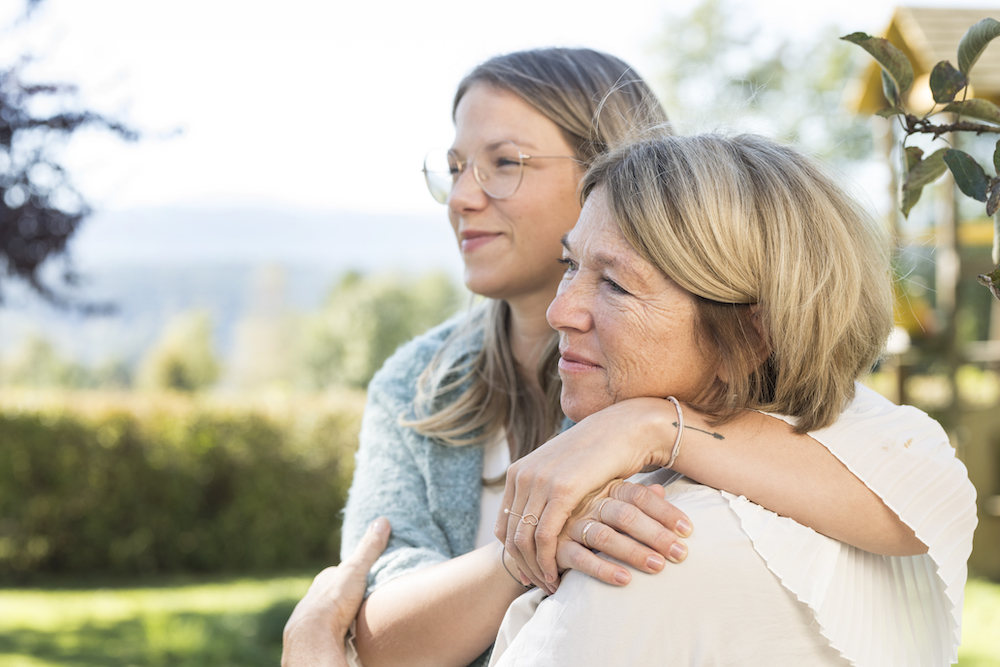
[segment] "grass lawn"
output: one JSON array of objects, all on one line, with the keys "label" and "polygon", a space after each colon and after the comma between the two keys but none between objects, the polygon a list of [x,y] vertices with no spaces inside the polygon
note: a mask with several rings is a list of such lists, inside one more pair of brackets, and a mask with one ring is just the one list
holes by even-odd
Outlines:
[{"label": "grass lawn", "polygon": [[[162,580],[133,588],[46,588],[0,591],[0,667],[44,667],[57,666],[92,667],[179,667],[276,666],[279,662],[282,628],[294,605],[308,587],[310,575],[264,579]],[[1000,584],[975,579],[967,585],[960,667],[1000,667]]]},{"label": "grass lawn", "polygon": [[0,667],[74,666],[78,667],[175,666],[179,667],[276,666],[280,658],[282,629],[295,604],[308,588],[311,576],[260,579],[162,580],[137,588],[40,589],[0,590]]}]

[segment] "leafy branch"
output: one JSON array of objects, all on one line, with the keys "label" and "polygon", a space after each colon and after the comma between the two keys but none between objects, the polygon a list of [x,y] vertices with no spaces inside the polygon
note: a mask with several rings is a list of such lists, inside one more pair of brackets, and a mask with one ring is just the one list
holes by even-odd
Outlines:
[{"label": "leafy branch", "polygon": [[[992,272],[978,276],[979,282],[988,287],[996,298],[1000,299],[1000,177],[991,175],[969,154],[955,148],[943,148],[925,157],[922,149],[906,145],[908,139],[913,135],[930,134],[936,140],[949,133],[1000,134],[1000,107],[985,99],[967,98],[972,69],[991,41],[1000,35],[1000,22],[989,17],[973,25],[960,40],[957,55],[958,69],[948,61],[939,62],[932,70],[929,79],[929,88],[936,107],[921,117],[906,110],[905,96],[914,83],[913,67],[906,55],[887,40],[857,32],[841,38],[866,50],[880,64],[884,94],[890,106],[877,113],[883,117],[898,117],[904,136],[903,142],[905,174],[900,178],[900,208],[905,217],[919,199],[923,189],[949,170],[962,193],[986,204],[986,214],[994,218],[993,262],[998,265]],[[1000,175],[1000,140],[998,140],[993,158],[993,170]],[[945,122],[937,122],[937,114],[954,115]],[[960,92],[963,98],[956,101]]]}]

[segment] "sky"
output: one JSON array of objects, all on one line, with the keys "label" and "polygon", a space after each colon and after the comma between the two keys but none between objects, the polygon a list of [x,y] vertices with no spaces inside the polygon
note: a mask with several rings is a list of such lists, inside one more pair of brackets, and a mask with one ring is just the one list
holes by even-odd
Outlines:
[{"label": "sky", "polygon": [[[656,75],[656,37],[670,18],[690,10],[695,1],[618,0],[614,2],[535,0],[481,3],[458,0],[359,2],[304,0],[261,2],[242,0],[46,0],[30,19],[17,21],[22,0],[0,0],[0,64],[10,63],[26,52],[35,55],[24,71],[28,80],[75,82],[81,103],[130,123],[146,134],[138,144],[127,144],[99,132],[73,138],[63,156],[78,188],[100,211],[183,204],[259,205],[372,213],[430,214],[441,210],[426,193],[419,169],[427,149],[448,146],[451,140],[450,103],[457,81],[477,63],[497,53],[539,46],[589,46],[623,57],[648,79]],[[845,31],[880,32],[890,20],[893,3],[883,0],[789,3],[785,0],[730,0],[729,5],[743,20],[760,25],[764,35],[808,38],[824,25],[835,23]]]}]

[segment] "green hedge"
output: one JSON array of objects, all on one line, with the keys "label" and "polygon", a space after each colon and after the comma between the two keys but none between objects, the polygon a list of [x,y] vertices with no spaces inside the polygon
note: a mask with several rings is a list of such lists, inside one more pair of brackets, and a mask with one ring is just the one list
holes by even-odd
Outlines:
[{"label": "green hedge", "polygon": [[351,475],[360,414],[354,407],[291,419],[274,418],[263,412],[195,408],[178,412],[111,410],[95,416],[66,412],[0,412],[0,580],[19,581],[38,573],[86,573],[143,574],[155,572],[218,572],[274,570],[334,561],[339,547],[340,514]]}]

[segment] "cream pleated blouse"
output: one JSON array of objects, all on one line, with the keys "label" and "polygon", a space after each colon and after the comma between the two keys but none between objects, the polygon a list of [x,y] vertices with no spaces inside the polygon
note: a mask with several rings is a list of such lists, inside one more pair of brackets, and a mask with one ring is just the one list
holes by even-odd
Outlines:
[{"label": "cream pleated blouse", "polygon": [[537,589],[513,602],[499,634],[490,665],[606,665],[613,664],[786,666],[811,665],[854,665],[865,667],[944,665],[955,663],[960,640],[963,594],[976,519],[975,492],[943,429],[919,409],[897,406],[860,384],[855,399],[833,426],[811,433],[891,508],[929,549],[926,555],[907,557],[878,556],[841,543],[735,495],[705,487],[664,469],[632,480],[664,483],[669,500],[691,516],[695,526],[686,560],[653,576],[634,570],[632,584],[615,588],[575,572],[568,572],[556,594],[546,599]]}]

